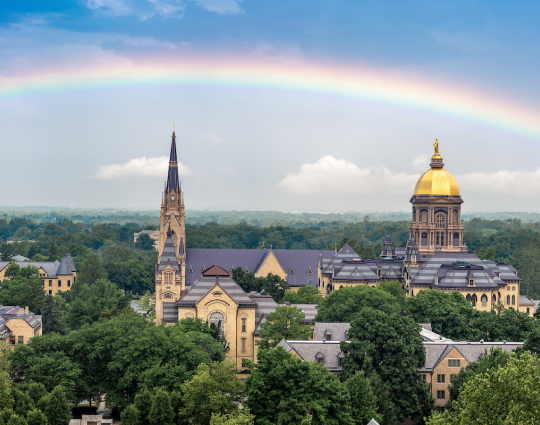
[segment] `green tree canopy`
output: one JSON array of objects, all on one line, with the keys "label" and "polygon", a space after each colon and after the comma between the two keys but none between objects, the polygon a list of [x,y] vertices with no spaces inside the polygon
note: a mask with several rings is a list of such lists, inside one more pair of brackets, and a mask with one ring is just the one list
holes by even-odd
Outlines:
[{"label": "green tree canopy", "polygon": [[420,334],[420,327],[411,318],[395,315],[389,315],[384,312],[365,306],[352,321],[348,334],[351,342],[341,341],[341,349],[345,356],[342,362],[342,379],[349,379],[358,371],[363,371],[367,374],[376,373],[384,383],[388,383],[391,393],[391,399],[397,410],[397,417],[401,421],[410,416],[415,421],[421,420],[425,413],[421,406],[428,411],[431,407],[431,398],[426,384],[421,381],[418,371],[425,364],[425,352]]},{"label": "green tree canopy", "polygon": [[150,425],[173,425],[174,413],[170,401],[168,394],[164,390],[158,389],[155,394],[153,398],[152,406],[148,417],[148,421]]},{"label": "green tree canopy", "polygon": [[89,285],[93,285],[97,281],[100,279],[107,279],[107,273],[103,267],[100,259],[98,255],[93,252],[89,252],[84,261],[81,265],[78,272],[77,278],[77,282],[85,283]]},{"label": "green tree canopy", "polygon": [[200,364],[197,370],[197,374],[193,376],[193,379],[182,384],[183,406],[180,410],[180,416],[186,423],[190,423],[204,425],[209,425],[213,415],[217,414],[224,415],[234,414],[238,411],[240,403],[242,403],[244,396],[244,382],[237,377],[236,363],[227,359],[226,361],[218,363],[206,364]]},{"label": "green tree canopy", "polygon": [[121,416],[121,424],[124,425],[139,425],[141,424],[141,420],[139,410],[132,404],[128,406],[122,411]]},{"label": "green tree canopy", "polygon": [[29,411],[26,416],[26,420],[28,425],[48,425],[48,421],[46,415],[38,409],[34,409],[34,410]]},{"label": "green tree canopy", "polygon": [[357,286],[344,288],[331,292],[329,296],[323,299],[319,306],[318,313],[314,321],[327,322],[350,322],[356,314],[364,308],[369,307],[382,311],[388,314],[399,313],[401,310],[398,300],[388,292],[365,285],[359,285]]},{"label": "green tree canopy", "polygon": [[227,414],[229,415],[221,414],[213,414],[210,421],[210,425],[250,425],[254,424],[255,416],[249,413],[249,409],[245,408],[235,414]]},{"label": "green tree canopy", "polygon": [[39,274],[39,270],[33,266],[24,267],[22,268],[16,264],[10,264],[5,273],[6,278],[2,283],[0,290],[0,305],[10,305],[23,307],[28,306],[31,312],[38,314],[42,308],[45,297],[43,286],[43,279]]},{"label": "green tree canopy", "polygon": [[289,286],[287,282],[280,277],[269,273],[266,277],[256,277],[252,272],[247,272],[240,267],[238,267],[232,270],[232,278],[244,291],[248,293],[253,291],[258,292],[265,290],[278,304],[282,300]]},{"label": "green tree canopy", "polygon": [[507,309],[500,305],[494,310],[487,312],[478,312],[471,323],[471,339],[475,340],[494,341],[502,342],[503,341],[524,341],[534,329],[536,325],[536,320],[525,313],[520,312],[511,307]]},{"label": "green tree canopy", "polygon": [[540,326],[536,325],[536,326],[532,332],[530,332],[525,343],[523,347],[524,350],[528,351],[532,354],[540,355]]},{"label": "green tree canopy", "polygon": [[47,417],[49,425],[69,425],[71,417],[70,410],[65,394],[61,386],[56,386],[53,390],[50,395],[47,405],[44,412]]},{"label": "green tree canopy", "polygon": [[291,291],[286,291],[281,302],[288,302],[292,304],[318,304],[322,301],[322,297],[319,292],[317,288],[309,285],[300,288],[297,292]]},{"label": "green tree canopy", "polygon": [[312,330],[310,325],[305,323],[305,315],[301,309],[293,306],[278,306],[275,311],[266,315],[266,321],[261,324],[260,329],[260,340],[256,343],[261,347],[275,347],[282,339],[295,340],[299,340],[308,339],[312,334]]},{"label": "green tree canopy", "polygon": [[468,340],[471,336],[471,323],[477,313],[468,301],[464,298],[462,294],[456,291],[448,293],[442,291],[432,290],[423,290],[414,296],[406,299],[406,311],[419,323],[425,322],[430,323],[434,332],[451,339],[458,340]]},{"label": "green tree canopy", "polygon": [[138,237],[136,242],[135,244],[136,248],[144,250],[150,250],[154,249],[154,240],[147,234],[144,233]]},{"label": "green tree canopy", "polygon": [[540,394],[537,390],[540,385],[540,359],[527,353],[519,357],[513,355],[505,365],[497,368],[491,368],[484,373],[477,374],[464,384],[459,398],[453,405],[453,411],[446,411],[442,413],[435,413],[428,421],[428,425],[501,425],[532,424],[537,423],[540,416]]},{"label": "green tree canopy", "polygon": [[372,418],[380,422],[381,418],[377,412],[378,403],[377,399],[372,390],[370,381],[365,375],[363,371],[356,371],[356,373],[345,382],[350,395],[351,405],[351,415],[356,425],[366,425]]},{"label": "green tree canopy", "polygon": [[353,424],[350,411],[350,398],[345,384],[340,382],[324,365],[300,360],[287,352],[279,345],[276,349],[258,350],[258,361],[247,380],[247,405],[256,417],[256,423],[261,425],[282,424],[297,424],[302,422],[308,415],[312,415],[312,425],[344,425]]},{"label": "green tree canopy", "polygon": [[56,304],[55,299],[52,295],[48,295],[45,297],[45,301],[41,310],[42,318],[42,333],[47,334],[53,332],[61,334],[66,334],[69,330],[63,318],[63,314]]}]

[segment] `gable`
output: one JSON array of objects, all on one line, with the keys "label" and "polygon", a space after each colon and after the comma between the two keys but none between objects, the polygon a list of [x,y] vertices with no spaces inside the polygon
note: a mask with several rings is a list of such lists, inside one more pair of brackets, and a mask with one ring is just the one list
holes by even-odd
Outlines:
[{"label": "gable", "polygon": [[273,251],[269,251],[261,263],[254,272],[257,277],[266,277],[269,273],[280,276],[283,280],[287,278],[287,274],[278,260]]}]

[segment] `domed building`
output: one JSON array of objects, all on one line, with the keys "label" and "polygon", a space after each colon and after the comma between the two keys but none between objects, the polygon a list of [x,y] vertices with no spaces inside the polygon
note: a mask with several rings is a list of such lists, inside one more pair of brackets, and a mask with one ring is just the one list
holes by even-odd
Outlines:
[{"label": "domed building", "polygon": [[443,168],[444,164],[438,148],[438,140],[435,144],[435,151],[430,164],[431,168],[422,175],[416,184],[413,195],[410,201],[412,205],[412,220],[409,225],[410,239],[414,239],[417,243],[420,255],[431,255],[437,252],[466,252],[467,248],[463,244],[463,224],[461,220],[461,204],[463,203],[457,183],[452,175]]}]

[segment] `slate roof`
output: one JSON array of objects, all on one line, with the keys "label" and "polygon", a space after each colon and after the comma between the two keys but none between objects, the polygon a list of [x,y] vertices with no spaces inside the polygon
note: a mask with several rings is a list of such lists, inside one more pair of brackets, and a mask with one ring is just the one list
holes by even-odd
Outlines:
[{"label": "slate roof", "polygon": [[166,190],[168,192],[174,189],[178,194],[180,190],[178,169],[177,163],[176,165],[171,165],[171,162],[177,162],[177,156],[175,134],[173,130],[172,140],[171,142],[170,161],[168,171],[167,185]]},{"label": "slate roof", "polygon": [[182,294],[180,299],[175,303],[179,306],[194,306],[217,285],[224,291],[240,306],[256,306],[256,304],[232,278],[228,277],[204,276],[192,285]]},{"label": "slate roof", "polygon": [[535,314],[537,310],[540,303],[540,300],[533,300],[534,306],[534,312]]},{"label": "slate roof", "polygon": [[337,269],[338,273],[343,266],[343,261],[359,261],[360,258],[356,252],[346,243],[337,253],[334,253],[332,257],[324,256],[322,259],[323,272],[326,274],[333,274],[333,269]]},{"label": "slate roof", "polygon": [[507,343],[497,342],[490,343],[470,342],[424,342],[424,346],[426,351],[426,362],[423,368],[420,369],[420,372],[431,372],[439,363],[443,361],[453,348],[456,348],[466,361],[470,363],[478,359],[487,349],[488,353],[491,348],[499,347],[504,351],[509,352],[524,344],[521,342],[511,342]]},{"label": "slate roof", "polygon": [[[492,261],[480,260],[475,254],[461,253],[438,253],[425,259],[419,267],[413,267],[410,269],[412,281],[412,285],[421,285],[433,287],[438,287],[451,289],[468,287],[470,277],[474,277],[474,283],[476,288],[490,289],[496,289],[506,284],[506,280],[519,281],[520,279],[510,270],[510,266],[499,264]],[[501,278],[497,277],[500,272]],[[438,277],[438,284],[435,278]]]},{"label": "slate roof", "polygon": [[66,257],[71,268],[72,273],[77,271],[72,257],[69,252],[67,256],[68,257]]},{"label": "slate roof", "polygon": [[257,293],[255,294],[248,294],[249,297],[257,304],[255,313],[256,317],[255,322],[255,335],[259,334],[260,326],[265,320],[267,314],[274,312],[279,305],[274,301],[270,295],[262,295]]},{"label": "slate roof", "polygon": [[[186,286],[189,286],[202,276],[202,270],[216,263],[228,271],[238,267],[253,273],[257,271],[271,251],[267,249],[199,249],[187,248],[186,253]],[[292,287],[300,287],[308,285],[318,286],[318,266],[320,257],[326,258],[335,254],[330,250],[290,250],[274,249],[273,253],[287,275],[287,282]],[[289,272],[293,269],[294,273]]]},{"label": "slate roof", "polygon": [[308,341],[286,340],[284,339],[277,344],[289,352],[294,349],[299,356],[305,361],[310,361],[315,362],[318,358],[322,359],[322,363],[331,371],[341,371],[340,358],[341,349],[340,346],[340,341],[330,341],[326,342],[320,341]]},{"label": "slate roof", "polygon": [[47,275],[46,278],[55,278],[57,275],[57,271],[60,263],[58,261],[50,262],[36,262],[32,261],[26,262],[19,262],[11,261],[13,262],[2,261],[0,264],[0,271],[7,267],[10,264],[18,264],[21,268],[26,267],[32,266],[43,269]]},{"label": "slate roof", "polygon": [[172,233],[168,230],[167,236],[162,254],[156,272],[160,275],[164,269],[169,265],[178,273],[180,269],[178,264],[176,255],[172,239]]},{"label": "slate roof", "polygon": [[64,256],[60,262],[57,272],[57,276],[71,275],[72,273],[72,269],[70,264],[66,257]]},{"label": "slate roof", "polygon": [[331,336],[330,340],[335,341],[342,341],[347,339],[347,333],[350,328],[350,322],[315,322],[314,329],[313,340],[320,341],[324,339],[329,341],[326,336],[328,332]]},{"label": "slate roof", "polygon": [[162,307],[162,320],[169,323],[174,323],[179,320],[178,319],[178,308],[174,302],[163,302]]},{"label": "slate roof", "polygon": [[525,296],[520,296],[519,299],[519,305],[522,306],[533,306],[535,305],[533,301],[529,299]]},{"label": "slate roof", "polygon": [[24,314],[24,308],[17,306],[0,306],[0,340],[5,338],[12,332],[7,326],[7,322],[12,319],[20,319],[24,320],[34,329],[34,333],[38,331],[41,327],[41,321],[39,316],[35,316],[31,311],[29,314]]}]

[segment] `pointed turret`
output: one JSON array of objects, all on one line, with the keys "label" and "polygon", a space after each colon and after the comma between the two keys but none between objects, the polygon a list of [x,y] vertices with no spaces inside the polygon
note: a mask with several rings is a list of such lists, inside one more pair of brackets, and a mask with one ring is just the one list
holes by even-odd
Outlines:
[{"label": "pointed turret", "polygon": [[385,257],[394,258],[395,256],[395,250],[393,242],[389,231],[388,230],[386,238],[384,242],[381,254],[381,257]]},{"label": "pointed turret", "polygon": [[169,192],[173,190],[179,193],[180,184],[179,182],[177,155],[176,145],[175,132],[173,128],[171,145],[169,165],[167,182],[166,191]]}]

